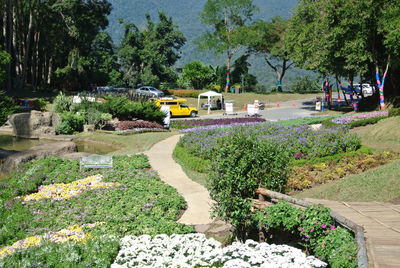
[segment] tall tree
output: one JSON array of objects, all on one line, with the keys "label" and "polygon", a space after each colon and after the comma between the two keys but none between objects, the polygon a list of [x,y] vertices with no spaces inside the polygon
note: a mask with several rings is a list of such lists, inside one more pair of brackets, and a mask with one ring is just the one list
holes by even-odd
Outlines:
[{"label": "tall tree", "polygon": [[276,83],[278,91],[282,91],[283,79],[287,71],[294,63],[289,61],[288,55],[283,37],[285,31],[287,26],[287,21],[282,20],[280,17],[275,17],[269,22],[260,20],[255,22],[247,27],[243,29],[241,36],[243,45],[247,46],[250,52],[260,55],[264,58],[269,69],[270,68],[275,72],[276,78]]},{"label": "tall tree", "polygon": [[182,80],[186,83],[187,83],[195,89],[203,89],[205,88],[212,83],[215,78],[215,74],[213,68],[210,66],[205,65],[203,62],[199,61],[193,61],[186,64],[183,69]]},{"label": "tall tree", "polygon": [[[376,72],[381,74],[388,68],[391,83],[395,82],[396,77],[390,75],[400,71],[399,58],[400,44],[399,40],[400,32],[400,2],[391,0],[360,0],[356,1],[338,0],[317,1],[309,0],[301,0],[290,21],[285,40],[289,50],[291,59],[301,67],[319,72],[325,75],[335,75],[348,78],[351,82],[357,74],[369,81],[374,81]],[[399,95],[399,88],[391,84],[387,93]]]},{"label": "tall tree", "polygon": [[105,28],[108,23],[107,16],[111,10],[111,4],[106,0],[0,0],[0,8],[2,15],[0,22],[0,43],[12,57],[7,69],[7,90],[23,88],[31,84],[33,87],[51,85],[55,86],[55,72],[58,68],[60,73],[68,73],[68,68],[74,72],[70,77],[75,78],[76,74],[81,75],[85,65],[92,41],[100,30]]},{"label": "tall tree", "polygon": [[227,68],[225,92],[227,92],[230,84],[231,74],[232,60],[235,54],[237,53],[241,46],[240,40],[241,28],[245,26],[251,19],[254,13],[257,9],[253,4],[252,0],[208,0],[205,5],[203,10],[200,16],[202,23],[210,25],[213,27],[213,31],[206,31],[198,40],[199,46],[201,50],[212,49],[218,54],[226,53],[226,64]]},{"label": "tall tree", "polygon": [[150,15],[146,15],[147,25],[145,29],[141,31],[132,23],[125,24],[125,33],[119,51],[119,57],[121,62],[125,80],[127,80],[129,85],[134,87],[138,83],[142,83],[157,86],[162,82],[176,82],[177,76],[172,67],[180,57],[179,50],[184,44],[186,40],[184,36],[173,23],[172,18],[166,16],[163,12],[159,12],[158,16],[159,22],[157,23],[153,22]]}]

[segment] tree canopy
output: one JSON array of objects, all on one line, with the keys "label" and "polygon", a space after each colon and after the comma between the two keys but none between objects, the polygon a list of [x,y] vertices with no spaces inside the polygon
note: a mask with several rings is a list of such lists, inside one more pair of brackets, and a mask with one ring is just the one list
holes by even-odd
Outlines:
[{"label": "tree canopy", "polygon": [[[336,75],[344,77],[352,81],[355,76],[360,75],[362,79],[370,82],[374,81],[376,69],[381,75],[390,62],[389,76],[399,71],[399,61],[398,57],[400,50],[400,2],[391,0],[359,0],[355,1],[339,0],[316,1],[310,0],[301,0],[296,8],[293,16],[290,20],[285,39],[290,57],[300,67],[318,72],[325,75]],[[391,84],[391,90],[394,94],[398,78],[391,76],[389,80]]]}]

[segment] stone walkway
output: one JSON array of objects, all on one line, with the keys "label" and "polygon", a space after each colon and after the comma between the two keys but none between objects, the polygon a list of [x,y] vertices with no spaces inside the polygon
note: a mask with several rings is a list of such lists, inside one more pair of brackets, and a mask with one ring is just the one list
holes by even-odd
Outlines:
[{"label": "stone walkway", "polygon": [[149,151],[145,152],[153,169],[158,172],[160,178],[166,183],[177,189],[178,193],[183,196],[187,204],[187,209],[181,217],[178,222],[190,225],[207,225],[213,223],[213,220],[211,219],[210,212],[212,201],[207,190],[201,185],[189,179],[183,171],[180,165],[175,162],[172,155],[174,149],[181,136],[182,135],[175,135],[164,140],[154,145]]},{"label": "stone walkway", "polygon": [[314,203],[319,203],[324,205],[341,215],[364,227],[370,267],[381,268],[396,268],[400,267],[400,205],[395,205],[386,203],[372,202],[342,202],[325,200],[305,199]]}]

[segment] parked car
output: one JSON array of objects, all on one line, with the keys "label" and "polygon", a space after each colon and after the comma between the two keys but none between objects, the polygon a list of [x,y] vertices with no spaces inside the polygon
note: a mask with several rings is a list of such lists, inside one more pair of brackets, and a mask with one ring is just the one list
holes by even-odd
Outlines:
[{"label": "parked car", "polygon": [[138,88],[136,91],[137,94],[141,96],[145,96],[152,97],[156,98],[164,96],[164,92],[161,91],[153,87],[148,86],[145,86]]},{"label": "parked car", "polygon": [[375,89],[373,85],[372,86],[368,83],[365,83],[361,84],[353,84],[353,86],[357,94],[361,94],[362,91],[363,95],[373,95],[375,91]]},{"label": "parked car", "polygon": [[155,102],[157,106],[168,105],[170,108],[170,114],[172,117],[179,116],[185,116],[196,117],[198,113],[198,109],[194,107],[190,107],[184,104],[188,100],[180,98],[178,99],[170,98],[159,98],[161,99],[156,99]]}]

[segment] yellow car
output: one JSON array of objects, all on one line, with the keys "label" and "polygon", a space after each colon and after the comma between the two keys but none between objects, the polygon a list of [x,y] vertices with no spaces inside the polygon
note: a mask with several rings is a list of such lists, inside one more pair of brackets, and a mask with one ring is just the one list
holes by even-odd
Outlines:
[{"label": "yellow car", "polygon": [[188,100],[181,98],[177,99],[167,98],[159,98],[161,99],[156,99],[155,102],[157,106],[166,105],[170,106],[170,111],[171,117],[180,116],[185,116],[196,117],[198,113],[198,109],[193,107],[190,107],[184,104]]}]

